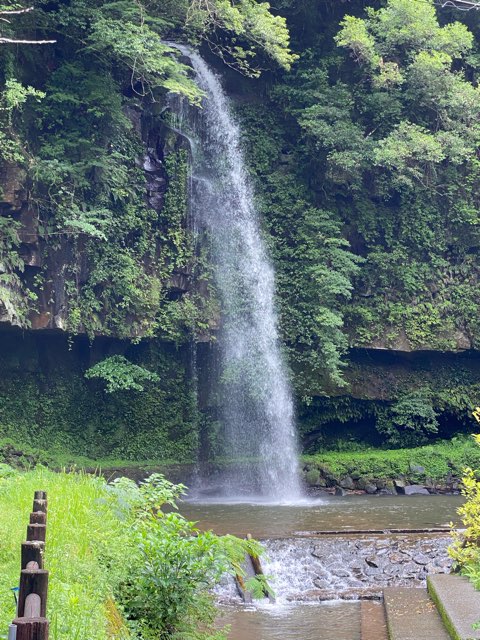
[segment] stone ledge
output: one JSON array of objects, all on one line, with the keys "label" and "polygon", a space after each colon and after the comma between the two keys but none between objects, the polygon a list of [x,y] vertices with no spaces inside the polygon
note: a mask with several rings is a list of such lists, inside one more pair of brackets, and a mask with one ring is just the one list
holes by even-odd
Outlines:
[{"label": "stone ledge", "polygon": [[384,599],[389,637],[390,640],[449,640],[449,636],[443,625],[435,605],[425,589],[405,588],[385,588],[384,593]]},{"label": "stone ledge", "polygon": [[361,640],[387,640],[387,627],[384,607],[380,603],[370,602],[366,600],[361,602]]},{"label": "stone ledge", "polygon": [[480,591],[476,591],[471,583],[466,577],[449,574],[447,575],[432,575],[427,578],[428,591],[437,605],[440,614],[453,640],[473,640],[480,639],[480,629],[475,630],[472,628],[475,623],[480,622]]}]

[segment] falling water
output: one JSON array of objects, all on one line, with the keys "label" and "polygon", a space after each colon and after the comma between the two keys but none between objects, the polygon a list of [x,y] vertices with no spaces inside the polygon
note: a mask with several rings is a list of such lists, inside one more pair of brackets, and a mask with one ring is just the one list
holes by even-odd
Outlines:
[{"label": "falling water", "polygon": [[225,429],[226,455],[238,470],[228,475],[222,490],[227,497],[246,496],[278,501],[296,500],[301,494],[298,477],[293,402],[279,344],[274,298],[274,271],[267,256],[254,203],[254,196],[241,149],[239,128],[232,115],[229,102],[218,78],[198,54],[183,46],[177,46],[191,61],[199,86],[205,95],[201,109],[189,106],[184,100],[176,101],[173,108],[178,118],[178,127],[190,138],[192,183],[191,206],[195,227],[208,238],[215,279],[222,310],[222,324],[219,341],[222,357],[222,379],[220,401]]}]

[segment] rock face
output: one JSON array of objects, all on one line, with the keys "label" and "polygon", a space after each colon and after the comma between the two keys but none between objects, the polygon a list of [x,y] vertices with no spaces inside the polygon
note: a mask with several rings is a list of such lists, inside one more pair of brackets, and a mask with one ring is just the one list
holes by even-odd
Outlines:
[{"label": "rock face", "polygon": [[[45,242],[44,230],[40,228],[38,212],[30,197],[30,179],[26,170],[17,165],[8,165],[0,170],[0,217],[9,218],[8,228],[13,230],[13,241],[15,258],[13,264],[7,265],[0,260],[0,275],[8,273],[8,280],[0,294],[0,322],[37,331],[48,330],[69,332],[69,302],[72,273],[75,273],[76,285],[80,287],[87,282],[90,268],[84,236],[80,235],[74,240],[67,234],[56,235],[54,242]],[[185,146],[185,140],[171,131],[157,118],[133,108],[126,112],[144,145],[144,155],[138,159],[137,166],[143,170],[145,178],[145,203],[158,213],[163,209],[168,185],[165,156]],[[189,273],[175,273],[167,284],[172,296],[179,297],[191,289]],[[154,259],[145,257],[145,268],[149,273],[158,268],[158,276],[161,280],[162,248],[156,247]],[[103,318],[108,318],[108,310],[98,309],[98,317],[101,326]],[[86,330],[77,323],[74,332],[82,334]],[[129,337],[142,337],[137,330]],[[116,336],[100,330],[99,334]],[[0,236],[2,228],[0,218]]]}]

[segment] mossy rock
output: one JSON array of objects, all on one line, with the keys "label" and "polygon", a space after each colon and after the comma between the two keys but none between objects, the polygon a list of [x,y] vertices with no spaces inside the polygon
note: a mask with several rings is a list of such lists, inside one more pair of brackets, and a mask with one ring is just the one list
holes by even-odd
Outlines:
[{"label": "mossy rock", "polygon": [[318,485],[318,484],[320,480],[320,473],[318,469],[313,468],[313,469],[308,470],[305,475],[305,479],[307,483],[309,486],[313,486]]}]

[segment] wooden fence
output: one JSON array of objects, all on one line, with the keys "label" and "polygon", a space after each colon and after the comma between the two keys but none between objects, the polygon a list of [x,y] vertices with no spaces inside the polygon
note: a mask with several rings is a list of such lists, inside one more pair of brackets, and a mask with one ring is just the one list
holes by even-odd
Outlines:
[{"label": "wooden fence", "polygon": [[48,571],[44,570],[43,565],[47,524],[47,494],[43,491],[36,491],[34,495],[33,507],[27,531],[27,540],[21,546],[21,569],[17,608],[17,617],[10,626],[8,640],[49,640],[49,625],[46,614],[48,587]]}]

